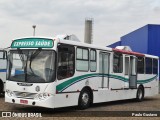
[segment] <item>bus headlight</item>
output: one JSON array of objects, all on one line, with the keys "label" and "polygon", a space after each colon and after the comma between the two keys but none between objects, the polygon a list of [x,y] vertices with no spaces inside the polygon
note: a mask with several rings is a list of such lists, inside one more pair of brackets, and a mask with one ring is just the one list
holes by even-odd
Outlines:
[{"label": "bus headlight", "polygon": [[43,94],[39,94],[38,97],[38,99],[43,99]]},{"label": "bus headlight", "polygon": [[48,94],[47,93],[43,93],[43,98],[47,98],[48,96]]},{"label": "bus headlight", "polygon": [[39,100],[43,100],[48,98],[50,95],[49,93],[41,93],[37,95],[36,100],[38,97]]},{"label": "bus headlight", "polygon": [[14,93],[12,91],[8,90],[6,90],[7,95],[10,97],[14,96]]}]

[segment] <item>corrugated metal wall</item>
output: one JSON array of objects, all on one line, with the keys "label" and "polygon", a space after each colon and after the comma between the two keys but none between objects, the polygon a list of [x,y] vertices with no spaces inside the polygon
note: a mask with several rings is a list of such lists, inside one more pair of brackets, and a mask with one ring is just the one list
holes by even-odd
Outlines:
[{"label": "corrugated metal wall", "polygon": [[132,50],[136,52],[147,53],[148,51],[148,25],[145,26],[134,31],[128,34],[121,37],[121,45],[130,46]]},{"label": "corrugated metal wall", "polygon": [[148,54],[150,54],[155,55],[160,57],[160,25],[149,25],[148,29],[149,27],[148,31],[149,35],[148,36]]}]

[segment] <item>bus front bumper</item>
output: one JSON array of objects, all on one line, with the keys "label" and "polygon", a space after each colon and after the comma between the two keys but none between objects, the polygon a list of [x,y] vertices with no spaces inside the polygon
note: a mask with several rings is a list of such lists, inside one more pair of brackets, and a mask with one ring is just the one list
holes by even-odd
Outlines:
[{"label": "bus front bumper", "polygon": [[9,97],[9,96],[5,94],[5,102],[19,104],[32,106],[36,106],[48,108],[54,108],[54,98],[55,97],[51,96],[46,99],[39,100],[35,99],[27,99],[23,98]]}]

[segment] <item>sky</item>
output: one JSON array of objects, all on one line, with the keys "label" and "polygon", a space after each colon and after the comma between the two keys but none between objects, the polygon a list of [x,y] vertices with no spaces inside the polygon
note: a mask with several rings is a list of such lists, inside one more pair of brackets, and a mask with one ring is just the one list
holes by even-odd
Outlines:
[{"label": "sky", "polygon": [[17,38],[25,37],[33,35],[33,30],[32,25],[36,25],[36,36],[56,37],[56,35],[69,34],[67,35],[74,34],[84,43],[84,24],[86,18],[93,18],[93,44],[101,46],[106,46],[120,40],[120,37],[143,26],[147,24],[160,24],[160,0],[0,0],[0,48],[9,47],[12,41]]}]

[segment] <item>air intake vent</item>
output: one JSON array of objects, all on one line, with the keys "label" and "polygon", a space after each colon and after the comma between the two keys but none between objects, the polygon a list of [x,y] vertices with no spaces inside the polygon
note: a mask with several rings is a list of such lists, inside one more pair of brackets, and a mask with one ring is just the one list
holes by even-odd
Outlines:
[{"label": "air intake vent", "polygon": [[132,49],[128,46],[117,46],[116,49],[128,51],[132,51]]},{"label": "air intake vent", "polygon": [[64,40],[68,40],[80,42],[80,41],[76,36],[72,34],[73,35],[57,35],[56,37],[59,39]]}]

